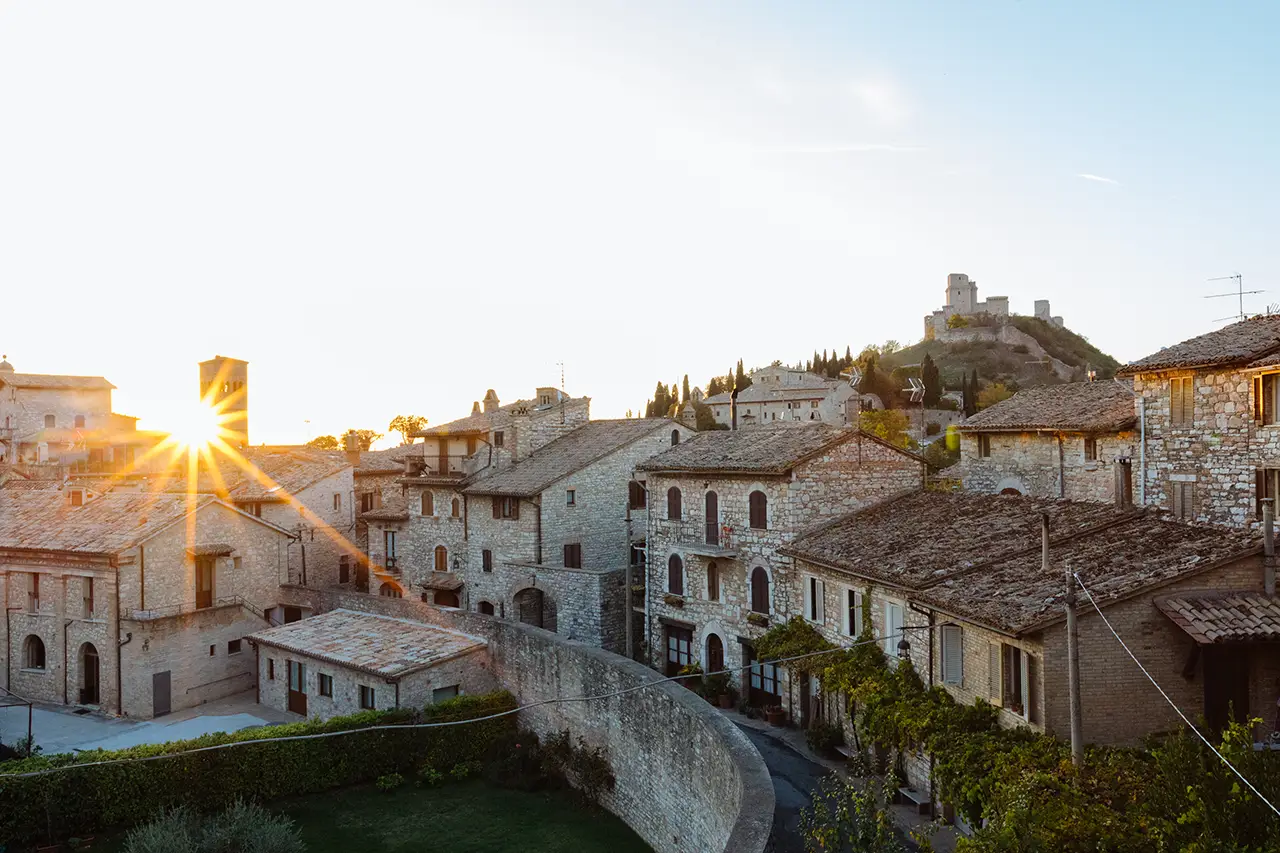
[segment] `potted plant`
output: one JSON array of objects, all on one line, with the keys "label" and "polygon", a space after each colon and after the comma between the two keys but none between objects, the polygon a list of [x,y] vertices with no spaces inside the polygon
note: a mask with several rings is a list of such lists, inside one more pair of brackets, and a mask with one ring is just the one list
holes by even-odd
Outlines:
[{"label": "potted plant", "polygon": [[769,625],[769,620],[767,615],[752,611],[747,613],[747,622],[753,625],[767,628]]},{"label": "potted plant", "polygon": [[771,726],[780,727],[784,727],[786,720],[786,712],[781,705],[770,705],[765,708],[766,719]]},{"label": "potted plant", "polygon": [[663,599],[667,605],[675,607],[683,607],[684,601],[683,596],[671,593],[665,593]]},{"label": "potted plant", "polygon": [[703,682],[702,675],[703,671],[700,665],[696,662],[683,666],[676,675],[681,676],[679,683],[699,695],[703,695]]},{"label": "potted plant", "polygon": [[[721,672],[716,674],[708,676],[704,679],[704,696],[709,702],[716,703],[725,708],[733,708],[732,698],[729,693],[729,677],[728,673]],[[730,699],[729,704],[725,704],[726,696]]]}]

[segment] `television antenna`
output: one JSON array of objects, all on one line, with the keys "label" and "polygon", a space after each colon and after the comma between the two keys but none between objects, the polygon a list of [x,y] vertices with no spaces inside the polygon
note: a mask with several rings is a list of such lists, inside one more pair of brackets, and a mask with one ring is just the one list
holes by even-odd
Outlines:
[{"label": "television antenna", "polygon": [[1215,320],[1214,322],[1223,322],[1229,320],[1242,320],[1246,318],[1243,306],[1243,296],[1247,295],[1265,293],[1265,290],[1243,291],[1242,274],[1236,273],[1230,276],[1210,278],[1206,281],[1234,281],[1237,285],[1237,291],[1206,296],[1203,298],[1223,298],[1237,295],[1239,311],[1237,315],[1232,315]]}]

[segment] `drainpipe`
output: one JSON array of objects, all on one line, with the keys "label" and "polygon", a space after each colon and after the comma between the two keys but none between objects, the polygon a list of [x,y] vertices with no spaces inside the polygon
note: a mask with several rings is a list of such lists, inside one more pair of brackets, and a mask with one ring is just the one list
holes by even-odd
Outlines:
[{"label": "drainpipe", "polygon": [[[11,639],[12,635],[10,626],[11,622],[10,616],[11,612],[22,610],[22,607],[6,607],[5,616],[6,638],[6,690],[11,689],[11,676],[12,662],[14,655]],[[6,594],[8,591],[8,576],[6,576]]]},{"label": "drainpipe", "polygon": [[731,394],[730,408],[731,412],[731,431],[737,431],[737,402],[739,390],[735,387]]},{"label": "drainpipe", "polygon": [[[64,665],[63,674],[63,704],[68,705],[69,690],[68,685],[69,678],[68,665],[68,627],[72,620],[64,619],[62,627],[63,661]],[[64,602],[65,600],[65,576],[64,578]]]},{"label": "drainpipe", "polygon": [[[115,640],[117,644],[115,658],[117,701],[117,713],[123,717],[124,713],[123,709],[122,656],[121,649],[132,640],[132,632],[128,632],[126,638],[122,643],[120,639],[121,611],[119,565],[117,561],[113,560],[115,571]],[[139,561],[143,560],[143,548],[139,545]]]},{"label": "drainpipe", "polygon": [[541,504],[539,500],[538,502],[532,502],[536,512],[535,517],[535,534],[536,538],[535,549],[535,563],[541,565],[543,560],[542,514],[541,513]]},{"label": "drainpipe", "polygon": [[1263,499],[1264,555],[1264,590],[1267,596],[1274,596],[1276,592],[1276,569],[1274,531],[1274,514],[1273,499]]}]

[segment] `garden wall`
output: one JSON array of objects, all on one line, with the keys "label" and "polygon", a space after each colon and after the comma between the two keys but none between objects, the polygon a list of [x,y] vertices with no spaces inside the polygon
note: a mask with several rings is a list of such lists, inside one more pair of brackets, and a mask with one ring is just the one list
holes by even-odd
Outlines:
[{"label": "garden wall", "polygon": [[[772,783],[762,759],[745,735],[716,709],[683,687],[665,683],[606,699],[583,702],[559,702],[520,712],[520,724],[545,736],[565,730],[604,750],[617,780],[614,791],[602,794],[602,804],[632,827],[658,853],[697,851],[764,852],[770,834],[775,803]],[[441,609],[408,599],[394,599],[345,591],[284,587],[282,593],[318,612],[343,607],[419,619],[488,638],[493,671],[500,685],[513,693],[522,705],[558,697],[573,697],[621,691],[660,680],[659,675],[641,664],[530,626],[460,611]]]}]

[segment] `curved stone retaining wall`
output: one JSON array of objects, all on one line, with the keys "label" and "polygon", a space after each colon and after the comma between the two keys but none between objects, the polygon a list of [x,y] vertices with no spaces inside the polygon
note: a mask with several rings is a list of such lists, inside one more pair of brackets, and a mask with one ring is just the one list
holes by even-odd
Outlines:
[{"label": "curved stone retaining wall", "polygon": [[756,749],[739,729],[704,700],[672,682],[634,690],[661,677],[641,664],[530,626],[465,612],[441,610],[410,600],[286,586],[293,603],[310,605],[317,613],[342,606],[457,628],[489,639],[493,672],[500,684],[517,696],[522,705],[554,698],[631,691],[602,700],[558,702],[520,712],[521,724],[545,736],[565,730],[606,752],[616,778],[616,789],[603,797],[603,804],[627,823],[658,853],[721,851],[728,853],[762,853],[768,844],[775,804],[771,778]]}]

